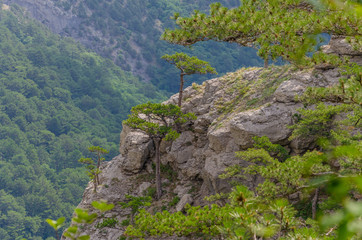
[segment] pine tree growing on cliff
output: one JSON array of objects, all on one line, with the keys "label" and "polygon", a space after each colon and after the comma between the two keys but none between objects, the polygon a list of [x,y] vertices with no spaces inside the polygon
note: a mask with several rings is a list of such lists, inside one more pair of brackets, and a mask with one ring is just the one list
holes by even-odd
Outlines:
[{"label": "pine tree growing on cliff", "polygon": [[179,125],[188,121],[196,119],[195,115],[191,113],[183,114],[178,106],[171,104],[150,103],[146,103],[135,106],[131,110],[131,114],[128,119],[123,122],[126,125],[134,129],[139,129],[145,132],[150,138],[153,142],[155,146],[156,160],[156,179],[157,199],[160,199],[162,192],[161,182],[160,161],[160,145],[162,140],[171,141],[176,139],[180,134],[174,129],[179,128]]},{"label": "pine tree growing on cliff", "polygon": [[182,101],[183,92],[184,80],[184,76],[186,75],[199,74],[217,74],[217,73],[214,68],[212,68],[208,62],[200,60],[196,57],[195,56],[191,57],[184,53],[176,53],[172,55],[165,54],[167,55],[162,56],[162,59],[164,59],[171,64],[174,65],[181,71],[180,76],[180,86],[178,102],[178,106],[181,107]]},{"label": "pine tree growing on cliff", "polygon": [[94,185],[94,190],[96,193],[97,189],[97,187],[100,183],[99,176],[100,172],[101,174],[100,167],[101,162],[105,160],[101,155],[109,153],[109,151],[99,146],[92,146],[88,148],[88,150],[96,155],[96,162],[91,158],[82,158],[78,160],[81,163],[86,164],[87,172]]}]

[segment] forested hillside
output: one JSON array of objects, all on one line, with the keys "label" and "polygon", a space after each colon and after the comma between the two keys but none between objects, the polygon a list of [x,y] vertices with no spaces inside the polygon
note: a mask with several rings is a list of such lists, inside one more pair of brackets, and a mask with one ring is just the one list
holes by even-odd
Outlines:
[{"label": "forested hillside", "polygon": [[45,239],[53,234],[52,230],[44,224],[44,219],[49,217],[70,216],[79,201],[85,185],[89,180],[77,159],[90,156],[87,148],[92,145],[99,145],[109,150],[108,159],[116,155],[118,151],[119,135],[122,120],[126,118],[131,106],[148,101],[159,101],[164,98],[152,85],[139,82],[137,78],[115,66],[111,60],[105,59],[89,51],[69,38],[60,38],[26,17],[20,8],[3,8],[0,12],[0,185],[0,240],[29,239]]},{"label": "forested hillside", "polygon": [[[262,60],[256,56],[256,51],[248,48],[241,48],[235,44],[208,42],[189,48],[172,45],[159,39],[165,28],[174,28],[174,21],[170,18],[177,12],[184,16],[192,14],[195,8],[207,12],[212,1],[204,0],[187,0],[183,1],[175,0],[135,0],[131,1],[121,0],[114,1],[98,0],[50,0],[45,3],[41,0],[4,0],[4,3],[17,3],[29,9],[33,16],[50,27],[54,31],[66,36],[70,36],[105,57],[111,59],[125,70],[130,71],[145,81],[150,81],[160,89],[167,90],[170,94],[178,91],[177,71],[169,66],[164,60],[160,59],[163,54],[172,54],[176,51],[182,51],[197,56],[201,59],[210,62],[220,74],[232,71],[247,66],[262,66]],[[200,82],[211,77],[196,75],[188,77],[187,85],[193,81]],[[223,0],[222,3],[230,7],[240,5],[239,0]]]},{"label": "forested hillside", "polygon": [[[242,0],[238,8],[228,8],[217,2],[211,5],[209,15],[196,10],[192,16],[175,15],[176,29],[166,30],[161,37],[174,44],[191,45],[208,40],[237,43],[242,46],[253,46],[265,61],[264,67],[246,68],[182,89],[183,76],[200,70],[214,72],[207,64],[183,54],[165,55],[165,59],[180,70],[181,91],[162,104],[143,104],[133,107],[121,133],[120,155],[103,165],[102,172],[90,182],[74,215],[73,224],[63,234],[63,239],[168,239],[238,239],[269,240],[273,239],[362,240],[362,106],[362,4],[355,0],[312,1],[300,0]],[[328,45],[319,47],[321,34],[331,35]],[[268,61],[281,59],[290,63],[283,66],[268,65]],[[55,230],[63,219],[51,221]],[[97,188],[99,181],[105,186]]]}]

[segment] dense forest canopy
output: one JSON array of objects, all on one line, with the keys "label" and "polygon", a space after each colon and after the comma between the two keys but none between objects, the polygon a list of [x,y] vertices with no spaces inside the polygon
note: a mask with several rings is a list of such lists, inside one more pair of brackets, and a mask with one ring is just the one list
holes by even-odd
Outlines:
[{"label": "dense forest canopy", "polygon": [[[188,16],[196,9],[207,11],[212,1],[206,0],[181,1],[177,0],[136,0],[132,1],[120,0],[113,1],[99,0],[52,0],[59,9],[67,14],[75,17],[67,27],[61,31],[61,35],[73,37],[88,47],[96,50],[99,54],[112,60],[124,69],[131,72],[145,81],[150,81],[158,88],[167,91],[169,95],[178,91],[177,70],[169,67],[167,63],[160,59],[162,55],[182,51],[209,62],[213,66],[217,66],[217,72],[221,74],[233,71],[241,67],[254,66],[262,66],[263,62],[256,54],[256,50],[245,48],[240,48],[236,45],[210,43],[201,43],[189,49],[170,44],[159,39],[165,28],[174,27],[174,22],[171,18],[175,12]],[[199,83],[211,77],[210,75],[194,75],[185,83],[190,84],[194,81]],[[240,4],[240,0],[223,0],[222,3],[229,7],[234,7]],[[10,4],[16,3],[27,5],[19,0],[4,0]],[[39,19],[43,22],[48,23],[58,18],[53,16],[48,19]],[[53,28],[60,28],[56,20]],[[43,12],[39,12],[34,16],[42,16]]]},{"label": "dense forest canopy", "polygon": [[[65,9],[72,9],[77,15],[82,17],[84,26],[79,34],[87,34],[88,27],[93,26],[105,35],[110,35],[112,43],[105,45],[107,51],[103,51],[107,57],[107,52],[112,53],[111,48],[119,49],[115,62],[124,68],[138,74],[145,80],[149,80],[156,86],[169,92],[173,93],[178,90],[178,83],[168,80],[174,78],[176,71],[168,66],[168,64],[159,59],[164,53],[171,54],[175,51],[185,51],[209,62],[213,65],[218,66],[218,72],[223,73],[235,70],[242,66],[253,66],[261,64],[261,60],[256,56],[255,51],[248,49],[239,49],[235,46],[221,45],[217,45],[212,43],[202,44],[192,49],[184,49],[168,44],[160,39],[161,34],[165,28],[174,26],[173,22],[170,18],[174,12],[180,12],[188,15],[195,9],[207,9],[211,1],[204,0],[190,1],[166,0],[156,1],[144,0],[126,1],[122,0],[118,1],[88,0],[80,2],[78,6],[74,3],[80,1],[67,1],[57,1],[57,4]],[[221,1],[231,7],[236,6],[241,3],[237,0]],[[200,82],[210,77],[193,76],[189,82],[196,81]],[[85,14],[85,12],[91,12],[91,14]],[[84,11],[87,9],[91,11]]]},{"label": "dense forest canopy", "polygon": [[43,27],[24,16],[24,12],[15,7],[10,10],[0,10],[0,183],[0,240],[12,240],[24,237],[28,239],[44,239],[54,234],[44,223],[44,219],[48,217],[70,216],[75,206],[79,201],[85,185],[88,181],[85,171],[77,161],[80,157],[89,157],[88,146],[98,145],[106,148],[111,152],[106,156],[108,160],[118,154],[119,135],[122,120],[126,118],[131,107],[140,103],[150,101],[160,101],[164,97],[152,85],[139,82],[137,78],[119,68],[109,60],[100,57],[69,38],[61,38],[51,33]]}]

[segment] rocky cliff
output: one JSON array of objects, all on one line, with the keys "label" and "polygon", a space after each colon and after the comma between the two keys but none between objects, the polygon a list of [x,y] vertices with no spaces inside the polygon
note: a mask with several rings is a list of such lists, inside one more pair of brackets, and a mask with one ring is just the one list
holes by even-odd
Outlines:
[{"label": "rocky cliff", "polygon": [[[164,195],[159,201],[154,201],[150,208],[151,212],[166,209],[173,211],[181,211],[187,202],[196,205],[205,203],[203,198],[208,195],[226,191],[231,188],[227,182],[218,178],[226,167],[237,164],[245,167],[247,162],[235,157],[235,152],[252,146],[252,136],[268,136],[273,143],[278,143],[288,148],[291,154],[303,152],[313,147],[313,143],[304,141],[288,141],[291,131],[288,127],[294,120],[294,115],[301,104],[295,101],[295,96],[303,93],[307,86],[321,86],[326,87],[337,83],[340,76],[337,69],[326,68],[298,70],[291,66],[272,66],[267,69],[257,68],[242,69],[224,76],[206,81],[201,85],[194,85],[185,89],[183,111],[196,113],[197,119],[190,128],[184,131],[178,139],[173,142],[163,142],[161,149],[161,158],[164,169],[163,181]],[[90,234],[92,239],[118,239],[124,230],[120,223],[113,228],[95,228],[96,224],[104,218],[115,217],[120,222],[128,217],[129,210],[123,209],[117,203],[125,200],[125,194],[141,196],[151,189],[154,185],[154,173],[152,165],[154,154],[154,148],[152,143],[144,133],[132,130],[124,126],[121,136],[120,149],[121,154],[103,165],[100,180],[102,184],[97,193],[93,193],[93,187],[90,182],[84,193],[83,199],[78,208],[92,209],[90,205],[92,201],[103,199],[116,205],[112,211],[108,212],[94,223],[84,229],[85,233]],[[347,48],[345,40],[341,39],[332,39],[331,45],[324,47],[325,51],[352,56],[357,63],[362,64],[362,54]],[[253,177],[246,177],[244,184],[252,188],[260,181]],[[169,203],[176,195],[181,200],[173,207]],[[166,102],[175,104],[178,96],[174,95]]]},{"label": "rocky cliff", "polygon": [[31,16],[50,28],[53,32],[64,35],[67,35],[65,31],[67,29],[73,29],[74,32],[79,26],[81,19],[74,14],[69,11],[65,11],[54,3],[54,1],[48,0],[44,0],[40,1],[36,0],[4,0],[3,2],[8,5],[16,4],[26,9]]}]

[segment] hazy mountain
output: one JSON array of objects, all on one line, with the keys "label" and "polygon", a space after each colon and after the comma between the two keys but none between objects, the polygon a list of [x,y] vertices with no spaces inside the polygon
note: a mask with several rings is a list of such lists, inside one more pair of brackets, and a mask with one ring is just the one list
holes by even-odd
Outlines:
[{"label": "hazy mountain", "polygon": [[[159,88],[175,93],[178,89],[177,71],[159,57],[165,54],[171,54],[177,51],[185,51],[211,63],[221,73],[232,71],[244,66],[262,65],[262,61],[257,57],[254,50],[224,43],[211,42],[198,44],[191,49],[172,45],[160,40],[160,36],[165,28],[174,28],[174,21],[169,18],[177,11],[183,15],[189,15],[195,9],[202,9],[208,12],[208,6],[214,1],[200,0],[160,0],[156,1],[150,0],[136,0],[130,1],[122,0],[5,0],[3,1],[8,4],[18,4],[26,8],[32,16],[49,27],[52,31],[65,36],[70,36],[103,56],[111,59],[125,70],[129,70],[143,80],[150,81]],[[229,7],[237,6],[240,2],[236,0],[223,0],[222,3]],[[188,82],[195,81],[199,82],[210,77],[208,76],[192,76]]]}]

